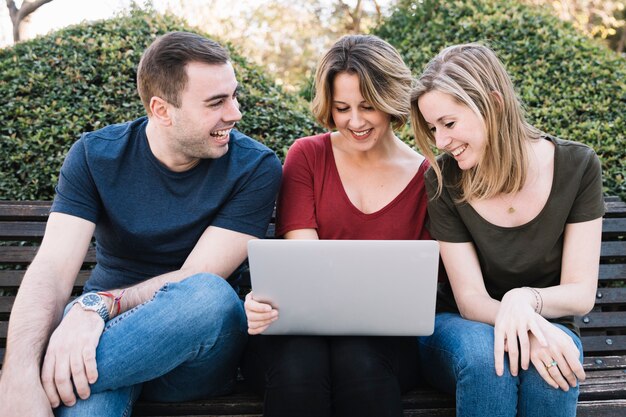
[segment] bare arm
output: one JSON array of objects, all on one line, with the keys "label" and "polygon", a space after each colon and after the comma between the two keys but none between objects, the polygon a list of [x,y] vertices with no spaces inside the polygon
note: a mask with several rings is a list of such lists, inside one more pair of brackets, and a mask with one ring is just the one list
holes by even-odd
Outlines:
[{"label": "bare arm", "polygon": [[[0,415],[34,415],[44,413],[39,400],[43,392],[40,380],[40,365],[45,347],[51,332],[60,321],[63,308],[69,297],[74,282],[88,248],[95,225],[81,218],[59,213],[52,213],[47,223],[46,230],[40,249],[25,275],[14,304],[12,311],[7,340],[7,347],[0,386],[0,404],[13,405],[17,407]],[[28,404],[16,404],[19,398],[27,399],[23,392],[33,392],[33,399],[28,400]],[[50,406],[47,400],[44,404],[50,413]]]},{"label": "bare arm", "polygon": [[543,300],[542,316],[549,318],[561,317],[567,315],[583,315],[590,311],[594,305],[598,278],[602,228],[602,217],[591,221],[567,224],[565,230],[560,285],[538,290]]},{"label": "bare arm", "polygon": [[469,242],[459,243],[439,242],[441,255],[453,292],[459,310],[462,317],[469,320],[477,321],[494,325],[500,303],[489,296],[485,287],[477,255],[473,244]]}]

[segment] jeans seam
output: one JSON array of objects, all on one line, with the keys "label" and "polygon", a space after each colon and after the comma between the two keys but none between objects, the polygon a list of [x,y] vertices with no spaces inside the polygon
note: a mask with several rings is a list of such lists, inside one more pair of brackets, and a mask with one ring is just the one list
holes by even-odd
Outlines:
[{"label": "jeans seam", "polygon": [[126,406],[122,415],[122,417],[129,417],[132,413],[133,406],[134,404],[135,390],[137,389],[137,385],[131,387],[131,391],[129,397],[128,395],[128,400]]}]

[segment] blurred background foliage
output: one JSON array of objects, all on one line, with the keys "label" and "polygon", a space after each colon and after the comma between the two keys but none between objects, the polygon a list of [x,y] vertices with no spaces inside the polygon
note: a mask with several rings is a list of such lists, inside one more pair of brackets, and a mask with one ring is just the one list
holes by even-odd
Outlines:
[{"label": "blurred background foliage", "polygon": [[[308,108],[315,62],[327,47],[342,34],[374,32],[398,47],[416,76],[431,57],[448,44],[476,41],[486,42],[496,50],[510,72],[527,109],[530,120],[540,128],[565,139],[581,141],[593,147],[602,158],[606,192],[626,198],[625,171],[626,60],[618,47],[624,32],[624,1],[561,0],[456,0],[445,2],[425,0],[309,0],[301,3],[290,0],[255,0],[245,7],[235,7],[231,0],[166,0],[168,12],[160,13],[148,3],[133,7],[116,18],[73,26],[0,50],[0,185],[0,199],[50,199],[65,152],[82,132],[138,117],[144,113],[135,90],[135,69],[144,48],[158,35],[173,30],[193,30],[229,44],[242,88],[241,101],[244,117],[238,128],[276,150],[281,158],[295,138],[322,130],[313,121]],[[239,11],[224,18],[215,12],[227,4]],[[401,137],[412,142],[407,129]]]}]

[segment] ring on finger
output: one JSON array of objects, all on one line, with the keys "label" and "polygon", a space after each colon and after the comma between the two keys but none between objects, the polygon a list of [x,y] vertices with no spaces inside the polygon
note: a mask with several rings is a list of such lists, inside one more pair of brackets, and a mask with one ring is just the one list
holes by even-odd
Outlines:
[{"label": "ring on finger", "polygon": [[546,370],[549,370],[551,367],[559,365],[558,364],[556,360],[552,360],[548,365],[545,365]]}]

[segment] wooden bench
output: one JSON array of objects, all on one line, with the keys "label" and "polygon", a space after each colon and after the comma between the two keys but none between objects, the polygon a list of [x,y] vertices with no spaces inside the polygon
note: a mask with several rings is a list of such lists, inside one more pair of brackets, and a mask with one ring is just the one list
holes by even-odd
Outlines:
[{"label": "wooden bench", "polygon": [[[594,309],[587,315],[577,319],[582,331],[585,356],[584,366],[587,373],[587,380],[581,384],[578,416],[626,417],[626,204],[614,197],[606,197],[607,211],[603,224],[603,237],[600,267],[600,281]],[[4,354],[9,316],[14,299],[26,267],[33,258],[43,235],[50,202],[22,202],[0,201],[0,290],[0,361]],[[246,391],[240,383],[235,394],[215,399],[174,404],[139,402],[135,408],[134,416],[172,416],[176,415],[223,416],[261,416],[263,399]],[[455,416],[454,399],[448,395],[423,387],[404,396],[405,416]],[[95,250],[91,247],[75,284],[75,292],[79,293],[89,274],[89,268],[95,263]],[[273,235],[273,226],[267,232]]]}]

